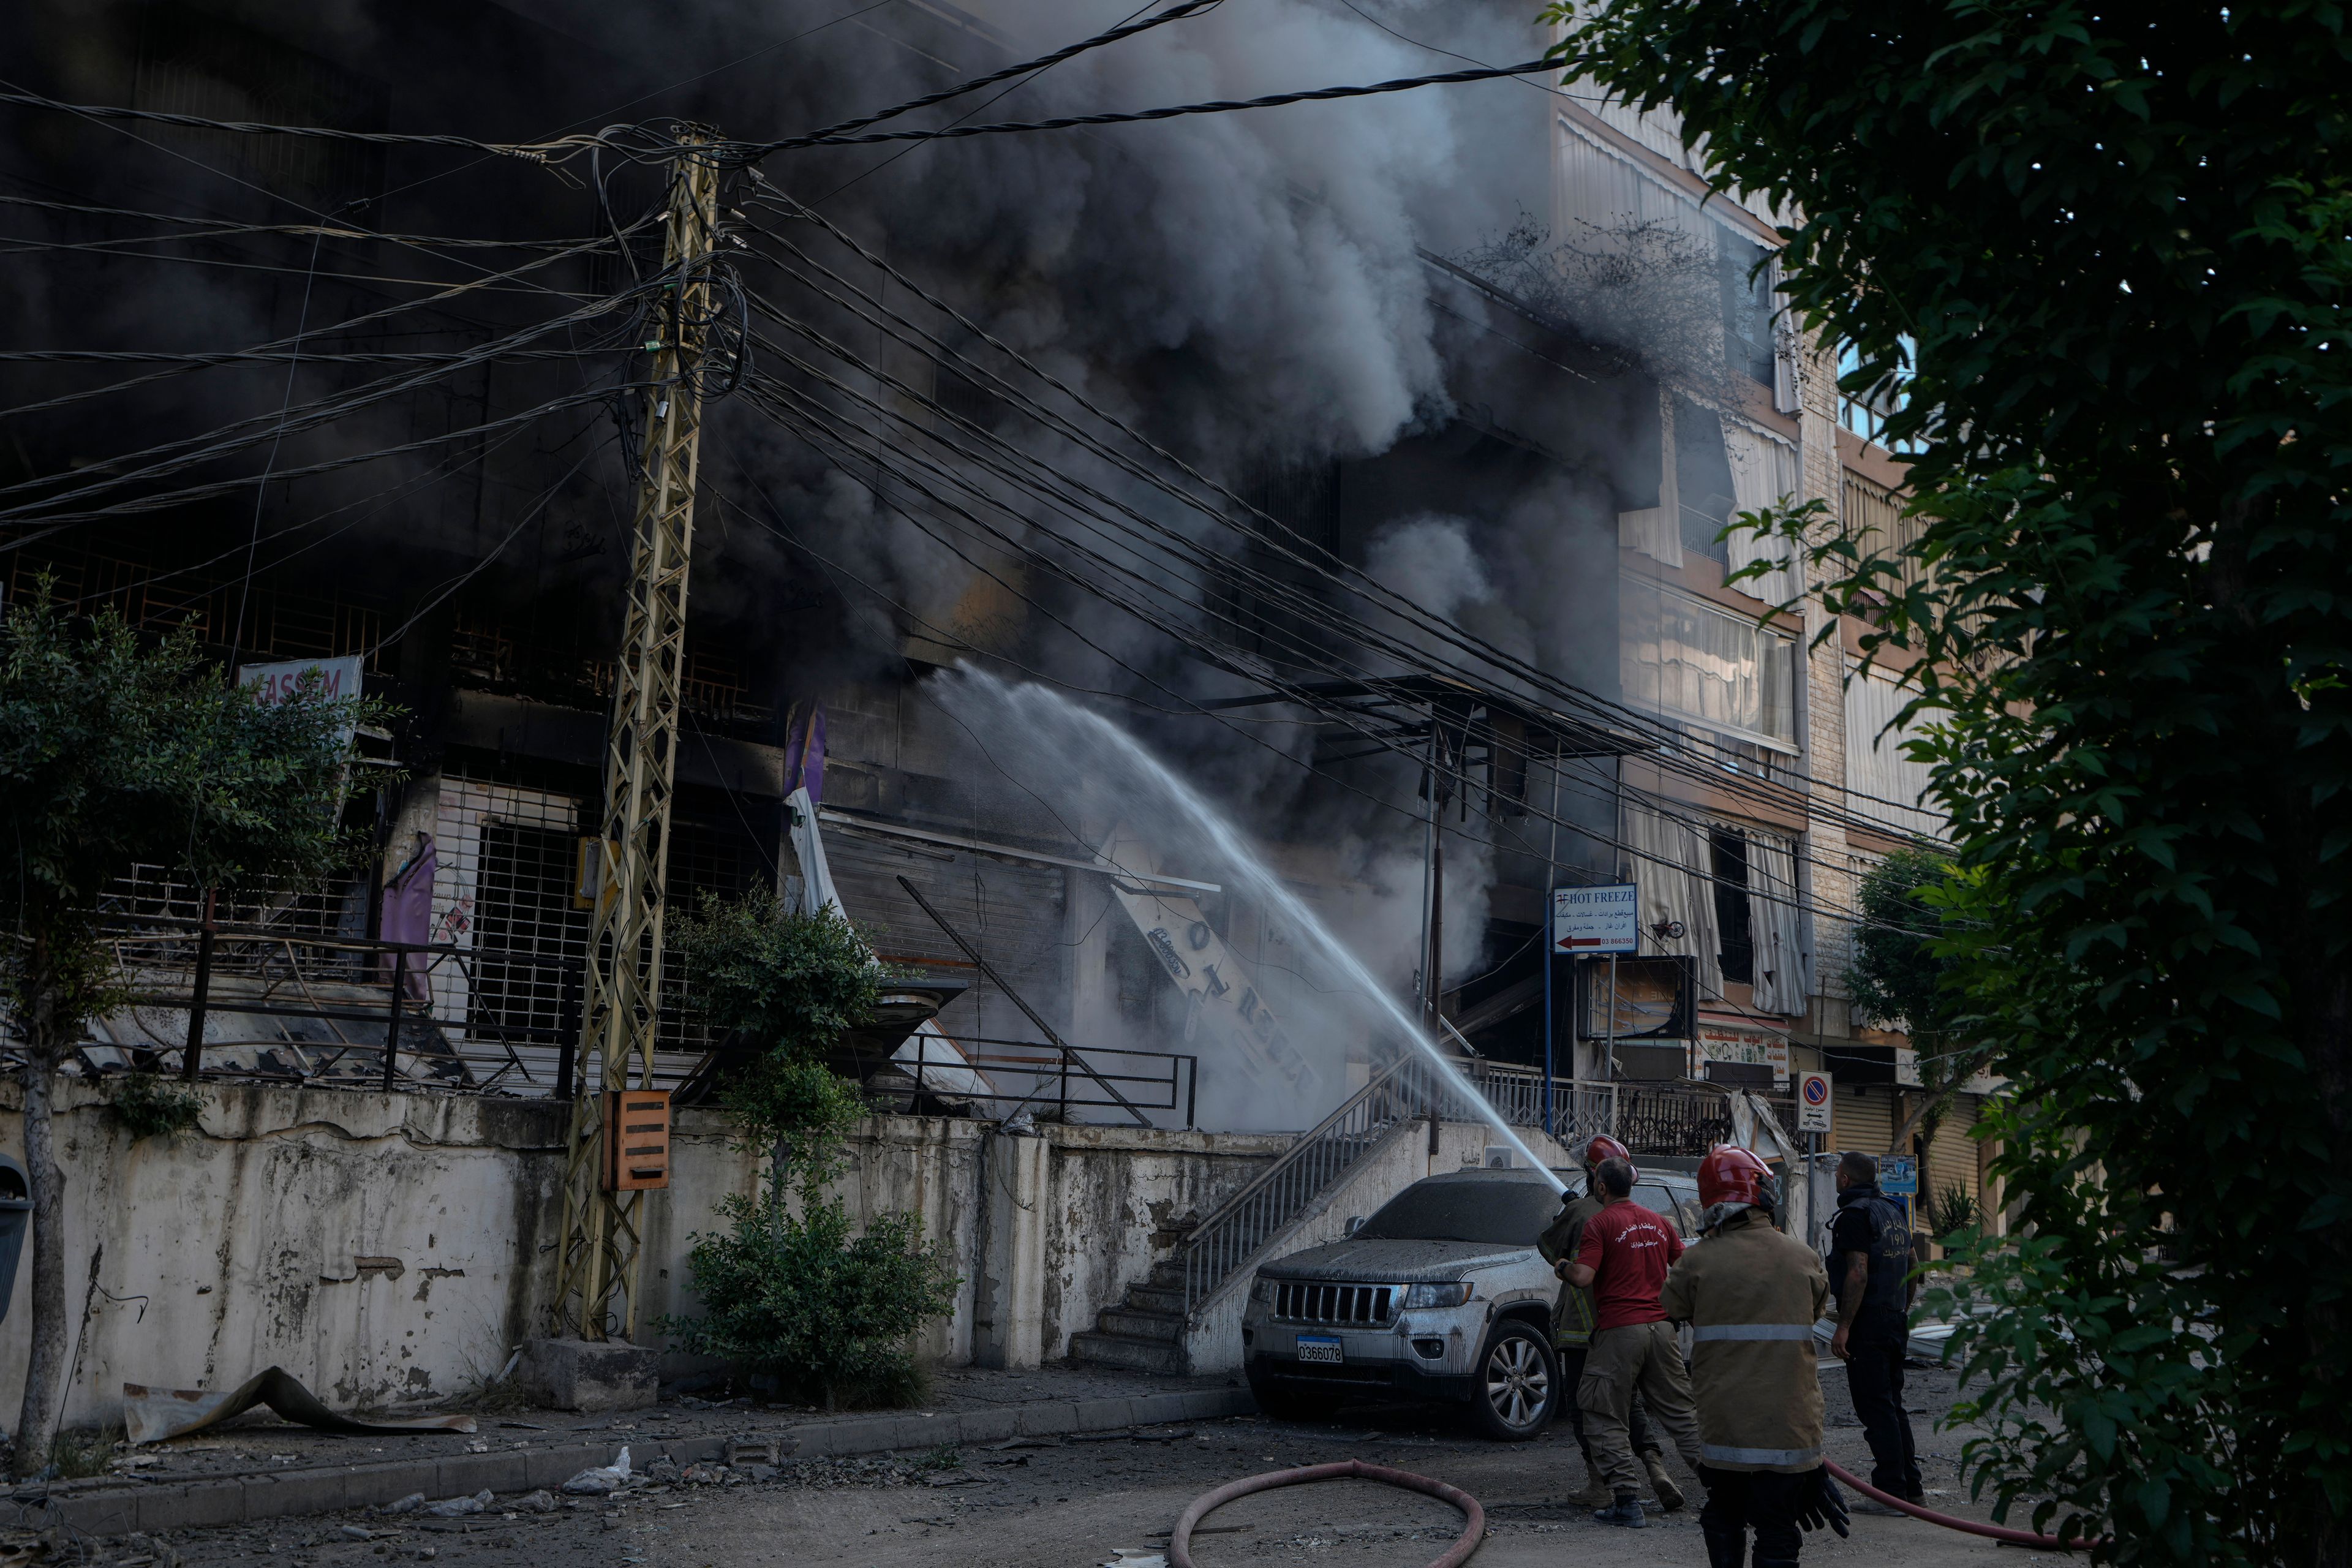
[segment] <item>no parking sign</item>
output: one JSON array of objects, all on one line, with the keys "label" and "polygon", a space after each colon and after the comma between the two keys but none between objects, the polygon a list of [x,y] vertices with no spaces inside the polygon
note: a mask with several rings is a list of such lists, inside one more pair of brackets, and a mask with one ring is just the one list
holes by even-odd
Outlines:
[{"label": "no parking sign", "polygon": [[1827,1073],[1807,1072],[1798,1075],[1797,1092],[1797,1131],[1831,1133],[1832,1076]]}]

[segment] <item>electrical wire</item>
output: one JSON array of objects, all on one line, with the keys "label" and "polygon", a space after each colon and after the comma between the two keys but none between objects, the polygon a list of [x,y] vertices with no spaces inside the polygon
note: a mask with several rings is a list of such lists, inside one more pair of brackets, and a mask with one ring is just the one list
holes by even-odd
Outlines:
[{"label": "electrical wire", "polygon": [[[1069,578],[1076,585],[1105,597],[1153,627],[1172,637],[1224,668],[1235,668],[1237,662],[1230,647],[1222,647],[1201,637],[1194,630],[1183,626],[1139,604],[1123,593],[1072,575],[1066,564],[1026,548],[999,530],[992,528],[967,510],[950,502],[919,480],[912,479],[895,467],[894,455],[887,452],[879,440],[873,447],[860,447],[853,440],[845,444],[861,458],[873,465],[874,471],[890,470],[902,484],[907,484],[934,501],[945,505],[959,517],[995,538],[1017,554],[1024,554],[1060,575]],[[1591,838],[1605,842],[1633,858],[1651,861],[1697,876],[1711,882],[1723,881],[1711,873],[1697,872],[1677,860],[1672,860],[1621,839],[1595,833],[1588,826],[1530,808],[1528,814],[1543,820],[1551,821]],[[931,536],[975,568],[1049,616],[1075,636],[1080,635],[1063,619],[1040,604],[1036,599],[935,533]],[[1750,896],[1827,914],[1835,919],[1849,921],[1854,918],[1851,911],[1833,909],[1816,898],[1792,897],[1749,889]],[[1454,770],[1448,767],[1439,771],[1460,784],[1467,791],[1475,787],[1475,778],[1465,770]],[[786,411],[783,416],[788,424],[798,426],[805,435],[808,426]],[[1391,739],[1364,729],[1367,738],[1379,739],[1389,744]],[[1393,746],[1409,762],[1414,759],[1402,746]],[[941,476],[949,482],[954,482],[954,475],[948,473]],[[1090,647],[1097,647],[1093,640],[1080,637]],[[917,521],[902,508],[900,514]],[[1132,673],[1140,673],[1120,661]],[[784,389],[787,397],[793,396],[788,388]],[[845,468],[845,472],[855,473],[856,469]],[[1311,698],[1302,697],[1302,700],[1312,701]],[[1844,868],[1832,868],[1843,872]]]},{"label": "electrical wire", "polygon": [[[341,335],[366,325],[408,312],[421,310],[479,290],[488,286],[604,248],[610,241],[601,237],[479,279],[453,284],[426,298],[395,302],[312,331],[253,345],[254,351],[293,351],[317,338]],[[0,408],[0,418],[28,415],[146,386],[208,366],[200,362],[29,403]],[[629,227],[633,234],[659,220],[650,213]]]},{"label": "electrical wire", "polygon": [[[1816,899],[1793,899],[1769,892],[1760,892],[1756,895],[1770,901],[1776,901],[1816,909],[1837,919],[1849,920],[1853,918],[1850,910],[1828,909]],[[1159,628],[1193,645],[1197,650],[1213,654],[1217,650],[1202,648],[1198,639],[1184,629],[1146,614],[1143,618],[1152,621]],[[878,446],[875,447],[860,449],[860,456],[886,468],[891,466],[892,458],[886,457]],[[945,482],[955,484],[963,482],[961,476],[951,470],[927,462],[923,465]],[[1848,868],[1837,866],[1811,856],[1800,855],[1798,858],[1809,864],[1843,875]],[[1607,841],[1638,858],[1659,859],[1655,856],[1612,838]],[[861,395],[852,393],[853,396],[863,402],[878,413],[890,415],[895,412]],[[989,531],[994,533],[1003,544],[1012,547],[1017,553],[1024,548],[1000,531]],[[1693,826],[1699,820],[1683,816],[1672,811],[1672,805],[1660,797],[1660,805],[1686,826]],[[1108,595],[1124,607],[1142,615],[1132,602],[1117,594]],[[1573,832],[1582,832],[1589,837],[1601,837],[1580,825],[1564,821],[1559,825],[1568,826]],[[1458,775],[1465,789],[1474,787],[1475,782],[1465,772]],[[978,496],[985,504],[1002,505],[1001,500],[982,493]],[[1392,737],[1379,737],[1392,749],[1404,752],[1402,747],[1395,745]],[[836,379],[823,377],[822,373],[817,373],[820,379],[830,380],[836,388],[847,391]],[[814,369],[791,359],[787,354],[788,362],[799,364],[799,368],[806,371]],[[1533,853],[1532,847],[1523,845],[1517,847],[1522,853]],[[1661,864],[1671,864],[1681,869],[1688,869],[1677,862],[1669,862],[1661,860]],[[909,434],[921,434],[920,426],[910,426]],[[960,455],[969,458],[974,455],[963,450]],[[1059,563],[1047,561],[1049,567],[1059,568]],[[1223,660],[1227,668],[1232,668],[1230,658]],[[936,493],[924,487],[925,492],[936,498]],[[911,390],[901,386],[894,389],[905,392]],[[1405,761],[1414,760],[1409,753],[1405,753]],[[901,469],[898,474],[903,481],[906,477]],[[933,405],[933,412],[945,412]],[[1008,584],[1008,590],[1019,593]],[[1099,585],[1095,585],[1095,591],[1101,592]],[[1077,585],[1087,586],[1081,580]]]},{"label": "electrical wire", "polygon": [[729,149],[730,166],[757,163],[778,153],[823,146],[865,145],[883,142],[940,141],[1104,125],[1149,122],[1172,119],[1279,107],[1304,102],[1337,100],[1519,76],[1557,68],[1551,62],[1537,60],[1512,67],[1492,67],[1399,79],[1364,85],[1339,86],[1275,94],[1246,100],[1223,100],[1138,110],[1056,117],[1039,121],[951,126],[930,130],[835,134],[816,133]]},{"label": "electrical wire", "polygon": [[[886,375],[857,361],[865,373],[876,375],[901,397],[924,406],[934,416],[960,426],[982,439],[995,442],[996,438],[970,421],[940,406],[904,383]],[[1147,527],[1156,529],[1160,527],[1155,521],[1090,489],[1081,486],[1089,495],[1116,508]],[[1286,606],[1293,615],[1312,618],[1323,613],[1323,606],[1311,600],[1300,600]],[[898,412],[853,392],[851,395],[887,417],[904,420]],[[1262,592],[1268,591],[1277,594],[1288,594],[1288,585],[1261,576],[1254,585]],[[1186,563],[1213,574],[1221,562],[1213,556],[1196,556]],[[1383,650],[1389,657],[1408,661],[1417,650],[1409,647],[1391,646]],[[837,344],[823,338],[821,334],[812,334],[813,340],[822,343],[838,356],[848,360],[855,359]],[[1278,639],[1286,633],[1286,627],[1269,619],[1267,625],[1258,629],[1274,634]],[[935,440],[939,438],[936,430],[928,431],[910,423],[908,434],[919,437],[927,435]],[[974,455],[961,447],[954,447],[958,456],[970,459]],[[1017,449],[997,442],[1005,450],[1026,458],[1026,454],[1019,454]],[[1051,476],[1060,478],[1056,470],[1046,470]],[[791,323],[803,331],[811,331],[796,323]],[[768,310],[781,318],[781,312],[774,312],[772,307],[767,307]],[[1183,539],[1183,543],[1190,547],[1195,542]],[[813,371],[814,367],[803,364],[801,368]],[[931,342],[938,348],[937,340],[931,338]],[[1351,626],[1347,629],[1353,631],[1359,629]],[[1170,534],[1171,539],[1182,537]],[[833,384],[838,387],[841,384],[836,381]]]},{"label": "electrical wire", "polygon": [[538,143],[498,143],[446,134],[359,132],[323,127],[222,121],[187,114],[103,105],[72,104],[20,90],[0,90],[0,103],[72,114],[97,121],[133,121],[246,135],[266,135],[384,145],[437,146],[518,158],[539,164],[561,164],[583,153],[607,151],[641,163],[679,156],[711,162],[723,168],[743,167],[783,152],[816,147],[947,140],[1158,121],[1375,96],[1427,88],[1528,75],[1558,68],[1549,61],[1535,60],[1510,67],[1486,67],[1361,84],[1324,87],[1241,100],[1225,100],[1016,122],[950,126],[926,131],[818,132],[757,142],[714,140],[683,152],[673,139],[646,126],[614,125],[591,135],[566,135]]},{"label": "electrical wire", "polygon": [[[474,347],[452,363],[380,378],[355,390],[318,399],[289,412],[294,416],[257,416],[203,433],[113,458],[68,476],[44,476],[0,488],[0,499],[47,489],[47,494],[0,509],[0,521],[42,518],[49,508],[184,470],[249,446],[269,429],[279,435],[314,428],[444,379],[462,368],[496,360],[503,351],[566,327],[611,313],[635,298],[653,299],[662,285],[656,279]],[[123,470],[121,464],[149,459],[142,466]],[[82,481],[51,488],[66,478]]]},{"label": "electrical wire", "polygon": [[828,141],[915,110],[932,106],[1009,79],[1045,70],[1075,57],[1173,22],[1214,9],[1223,0],[1183,0],[1140,21],[1129,20],[1045,56],[997,70],[906,101],[809,132],[801,145],[835,144]]},{"label": "electrical wire", "polygon": [[[1662,720],[1568,684],[1436,616],[1213,479],[1087,398],[875,254],[821,215],[761,182],[772,198],[750,197],[752,205],[783,204],[788,216],[814,224],[869,265],[1066,397],[1263,526],[1241,526],[1225,510],[1132,464],[1121,466],[1218,524],[1237,529],[1246,540],[1266,545],[1285,561],[1381,604],[1405,623],[1528,683],[1532,689],[1615,725],[1631,727],[1657,747],[1685,754],[1675,763],[1689,777],[1721,785],[1712,770],[1721,766],[1724,753],[1695,751],[1689,737]],[[1841,784],[1814,779],[1801,770],[1789,769],[1793,782],[1885,805],[1916,810],[1907,803],[1883,800]],[[966,367],[979,368],[969,359],[859,291],[860,298],[919,334],[934,353],[944,353]],[[1823,806],[1808,794],[1782,786],[1778,798],[1783,808],[1820,814]],[[1885,824],[1867,817],[1853,820],[1865,831],[1885,832]],[[745,218],[747,226],[772,238],[782,238]],[[983,377],[1003,389],[1002,379],[983,372]],[[1427,649],[1414,649],[1420,661],[1430,658]]]}]

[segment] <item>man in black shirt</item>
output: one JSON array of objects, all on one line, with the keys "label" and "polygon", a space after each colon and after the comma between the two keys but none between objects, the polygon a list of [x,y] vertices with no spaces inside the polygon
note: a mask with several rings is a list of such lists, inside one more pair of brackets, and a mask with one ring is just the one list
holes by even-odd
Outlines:
[{"label": "man in black shirt", "polygon": [[1842,1155],[1835,1174],[1839,1209],[1832,1223],[1829,1275],[1838,1300],[1838,1325],[1832,1342],[1832,1353],[1847,1363],[1850,1396],[1874,1454],[1873,1485],[1881,1490],[1916,1503],[1925,1500],[1924,1480],[1916,1461],[1909,1419],[1902,1400],[1913,1261],[1910,1230],[1904,1206],[1879,1193],[1874,1158],[1851,1151]]}]

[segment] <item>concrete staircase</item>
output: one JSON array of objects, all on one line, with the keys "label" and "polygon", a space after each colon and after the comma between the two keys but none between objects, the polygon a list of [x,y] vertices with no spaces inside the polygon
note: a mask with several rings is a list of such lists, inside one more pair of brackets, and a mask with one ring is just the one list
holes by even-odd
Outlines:
[{"label": "concrete staircase", "polygon": [[1074,1361],[1167,1375],[1185,1375],[1189,1371],[1185,1343],[1186,1321],[1182,1265],[1171,1258],[1157,1263],[1144,1281],[1129,1285],[1120,1303],[1097,1312],[1097,1328],[1071,1335],[1069,1356]]},{"label": "concrete staircase", "polygon": [[1470,1084],[1443,1080],[1417,1058],[1407,1058],[1382,1071],[1288,1149],[1272,1166],[1187,1230],[1170,1257],[1155,1263],[1146,1279],[1129,1286],[1119,1304],[1099,1310],[1096,1328],[1070,1337],[1071,1361],[1169,1374],[1197,1375],[1239,1368],[1239,1326],[1248,1282],[1260,1263],[1344,1237],[1348,1217],[1367,1215],[1425,1174],[1476,1163],[1492,1134],[1481,1119],[1490,1105],[1518,1128],[1540,1158],[1562,1163],[1566,1152],[1538,1131],[1543,1098],[1517,1082],[1488,1082],[1495,1071],[1472,1072]]}]

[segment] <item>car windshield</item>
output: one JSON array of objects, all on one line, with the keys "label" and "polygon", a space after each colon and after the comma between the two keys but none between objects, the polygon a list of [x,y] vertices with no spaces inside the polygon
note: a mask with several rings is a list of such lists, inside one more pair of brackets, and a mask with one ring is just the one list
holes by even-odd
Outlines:
[{"label": "car windshield", "polygon": [[1357,1237],[1374,1239],[1446,1240],[1507,1246],[1531,1246],[1560,1206],[1558,1195],[1540,1181],[1499,1179],[1465,1181],[1424,1181],[1406,1190],[1372,1215],[1357,1232]]}]

